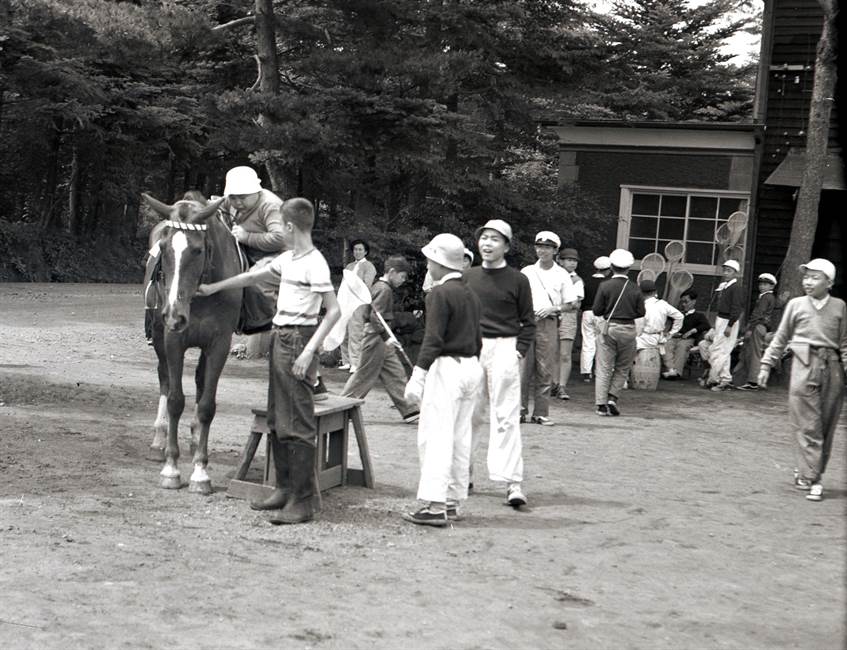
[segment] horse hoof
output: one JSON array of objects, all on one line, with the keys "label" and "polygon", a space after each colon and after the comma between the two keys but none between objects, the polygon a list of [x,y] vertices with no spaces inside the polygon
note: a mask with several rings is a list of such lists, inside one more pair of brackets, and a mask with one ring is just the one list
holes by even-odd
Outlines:
[{"label": "horse hoof", "polygon": [[165,489],[179,489],[182,487],[181,480],[179,476],[171,476],[169,477],[162,477],[161,481],[160,486]]},{"label": "horse hoof", "polygon": [[158,462],[164,462],[165,458],[165,448],[155,447],[151,446],[148,451],[146,456],[147,460]]},{"label": "horse hoof", "polygon": [[203,495],[211,495],[213,491],[211,485],[211,481],[190,481],[189,486],[189,492],[198,494]]}]

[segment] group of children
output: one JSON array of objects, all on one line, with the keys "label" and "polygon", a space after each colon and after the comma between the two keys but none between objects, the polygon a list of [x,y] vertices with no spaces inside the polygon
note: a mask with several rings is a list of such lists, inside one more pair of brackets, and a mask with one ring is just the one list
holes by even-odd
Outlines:
[{"label": "group of children", "polygon": [[[494,218],[475,231],[481,265],[468,267],[472,254],[455,234],[439,234],[422,248],[431,287],[426,296],[425,333],[409,381],[398,359],[388,324],[393,310],[392,291],[406,281],[410,263],[400,255],[387,258],[383,274],[371,289],[373,305],[364,325],[360,360],[343,393],[363,397],[380,377],[405,421],[417,421],[420,476],[417,495],[424,507],[404,514],[406,521],[438,527],[460,518],[459,504],[467,498],[473,454],[487,436],[487,467],[490,480],[505,484],[505,503],[517,508],[526,504],[521,433],[522,404],[528,404],[528,379],[535,380],[533,423],[551,425],[546,402],[550,395],[565,393],[580,304],[587,299],[592,305],[582,314],[581,374],[590,379],[592,350],[596,350],[595,412],[604,416],[619,416],[618,402],[639,344],[648,345],[663,327],[647,312],[657,303],[654,285],[637,286],[627,275],[634,257],[622,248],[594,261],[595,273],[586,284],[576,275],[577,251],[565,248],[561,267],[553,262],[562,242],[554,232],[542,231],[535,239],[538,262],[519,271],[505,262],[514,235],[508,223]],[[202,296],[226,289],[275,283],[279,287],[272,336],[268,398],[268,422],[277,483],[272,495],[250,506],[268,512],[272,524],[291,524],[312,520],[319,503],[315,469],[316,423],[314,412],[314,390],[320,346],[340,315],[327,262],[311,241],[315,210],[308,200],[293,197],[280,205],[280,227],[286,250],[270,262],[223,281],[198,287]],[[847,367],[847,306],[827,293],[835,277],[834,265],[822,259],[803,265],[806,296],[789,301],[779,327],[756,369],[757,356],[750,354],[752,385],[763,387],[787,345],[795,354],[788,404],[799,447],[796,483],[812,499],[821,499],[821,482],[843,398],[844,372]],[[709,357],[712,367],[710,378],[720,388],[732,380],[726,364],[738,333],[741,303],[737,264],[726,263]],[[694,310],[697,295],[688,291],[680,301],[685,312],[667,311],[674,323],[666,339],[666,376],[680,375],[683,359],[707,326]],[[765,284],[745,335],[759,341],[768,332]]]}]

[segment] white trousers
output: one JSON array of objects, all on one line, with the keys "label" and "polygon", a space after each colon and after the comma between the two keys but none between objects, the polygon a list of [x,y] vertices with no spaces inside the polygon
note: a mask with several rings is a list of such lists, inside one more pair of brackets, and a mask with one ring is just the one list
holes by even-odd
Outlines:
[{"label": "white trousers", "polygon": [[739,330],[740,322],[736,321],[730,330],[730,336],[724,334],[727,328],[728,318],[716,317],[714,328],[714,339],[708,349],[706,360],[710,363],[709,378],[710,382],[732,383],[731,366],[731,354],[736,344]]},{"label": "white trousers", "polygon": [[517,354],[515,337],[483,338],[480,360],[484,373],[484,377],[478,392],[472,418],[474,455],[484,435],[488,432],[487,465],[491,481],[518,483],[523,479],[522,445],[519,420],[520,416],[520,364]]},{"label": "white trousers", "polygon": [[483,374],[479,361],[475,357],[465,358],[442,356],[433,362],[426,377],[420,410],[420,418],[418,426],[418,448],[421,472],[417,495],[418,499],[437,502],[456,502],[467,498],[472,437],[471,417]]},{"label": "white trousers", "polygon": [[581,374],[586,375],[591,374],[594,363],[596,350],[596,320],[593,311],[585,309],[582,313],[581,327],[582,343],[580,358],[580,370]]}]

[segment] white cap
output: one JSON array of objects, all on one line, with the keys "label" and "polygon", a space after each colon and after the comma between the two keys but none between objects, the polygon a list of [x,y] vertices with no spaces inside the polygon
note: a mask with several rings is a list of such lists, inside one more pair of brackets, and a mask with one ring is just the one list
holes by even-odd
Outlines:
[{"label": "white cap", "polygon": [[437,235],[426,245],[420,250],[429,259],[448,268],[458,271],[462,271],[465,252],[465,248],[463,243],[457,236],[446,233],[442,233]]},{"label": "white cap", "polygon": [[824,273],[828,277],[830,281],[834,281],[836,276],[836,269],[833,263],[828,260],[821,258],[815,258],[799,267],[802,272],[811,271],[819,271]]},{"label": "white cap", "polygon": [[736,273],[740,273],[740,264],[735,260],[727,260],[721,265],[724,267],[728,267],[733,269]]},{"label": "white cap", "polygon": [[607,256],[600,256],[594,260],[593,265],[595,269],[600,270],[606,270],[610,268],[611,264],[610,258]]},{"label": "white cap", "polygon": [[535,240],[535,244],[543,244],[554,245],[558,249],[561,245],[561,241],[558,235],[550,231],[541,231],[536,235]]},{"label": "white cap", "polygon": [[777,284],[777,280],[775,276],[769,273],[763,273],[758,276],[758,281],[765,281],[775,285]]},{"label": "white cap", "polygon": [[512,238],[512,230],[510,225],[504,221],[499,219],[493,219],[486,222],[486,224],[475,231],[475,238],[478,240],[483,230],[488,229],[494,230],[506,238],[508,244],[510,243]]},{"label": "white cap", "polygon": [[634,263],[634,257],[630,251],[623,249],[615,249],[609,256],[610,264],[619,268],[630,268]]},{"label": "white cap", "polygon": [[224,193],[225,196],[234,195],[245,195],[257,193],[262,189],[260,180],[255,170],[247,166],[239,166],[231,169],[227,172]]}]

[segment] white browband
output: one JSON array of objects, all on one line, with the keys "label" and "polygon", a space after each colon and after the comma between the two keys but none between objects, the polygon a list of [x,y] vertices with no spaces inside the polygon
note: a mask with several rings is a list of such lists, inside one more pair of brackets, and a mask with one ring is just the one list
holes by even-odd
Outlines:
[{"label": "white browband", "polygon": [[165,224],[170,227],[182,230],[204,231],[208,229],[208,225],[204,223],[202,224],[195,224],[178,221],[166,220]]}]

